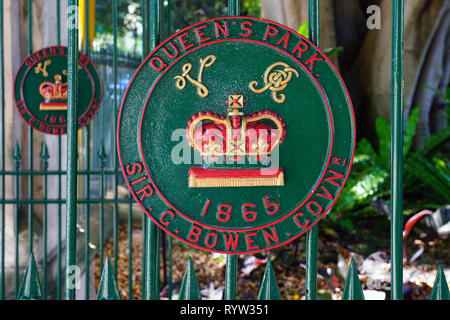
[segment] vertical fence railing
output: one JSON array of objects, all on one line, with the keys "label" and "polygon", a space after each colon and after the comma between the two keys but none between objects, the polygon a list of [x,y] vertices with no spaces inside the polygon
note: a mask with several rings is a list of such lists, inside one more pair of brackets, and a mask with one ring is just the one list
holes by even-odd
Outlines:
[{"label": "vertical fence railing", "polygon": [[[159,300],[159,276],[159,241],[161,237],[160,230],[145,214],[144,217],[144,224],[143,232],[144,236],[143,265],[143,300]],[[161,0],[153,0],[148,3],[144,0],[144,6],[143,19],[145,27],[144,30],[144,55],[145,57],[153,51],[159,43],[160,39],[161,11]]]},{"label": "vertical fence railing", "polygon": [[[225,300],[235,300],[236,298],[237,273],[238,256],[236,255],[227,255],[226,260],[225,282],[225,286],[224,295]],[[228,16],[240,16],[240,0],[228,0]]]},{"label": "vertical fence railing", "polygon": [[[84,263],[85,269],[85,299],[90,300],[90,253],[89,255],[90,232],[91,228],[90,223],[90,212],[91,206],[89,202],[85,206],[85,228],[84,251],[84,255],[85,259]],[[86,153],[86,169],[88,173],[85,178],[85,190],[86,198],[89,200],[91,196],[91,176],[89,173],[91,169],[91,147],[90,143],[91,135],[91,124],[90,122],[86,129],[86,146],[87,144]],[[84,35],[83,33],[84,41],[83,47],[85,55],[89,55],[90,51],[90,34],[89,30],[90,16],[89,12],[91,7],[89,7],[90,1],[88,0],[84,0],[84,12],[78,12],[84,15]],[[100,256],[101,256],[100,263],[100,270],[102,270],[101,266],[103,262],[103,251],[101,251]],[[104,197],[102,193],[100,197]]]},{"label": "vertical fence railing", "polygon": [[[62,174],[59,174],[58,177],[58,212],[57,223],[58,227],[57,232],[57,268],[56,299],[59,300],[61,299],[62,287],[62,248],[61,244],[62,240],[62,182]],[[61,5],[59,0],[56,0],[56,27],[57,45],[61,45]],[[58,135],[58,171],[61,172],[62,170],[62,137]]]},{"label": "vertical fence railing", "polygon": [[[31,55],[33,51],[33,9],[32,0],[28,0],[28,55]],[[34,166],[33,168],[34,161],[33,152],[34,148],[33,133],[33,129],[30,125],[28,128],[28,162],[29,170],[33,172]],[[33,226],[33,204],[30,202],[28,206],[28,222],[29,244],[29,254],[33,253],[33,237],[34,233]],[[34,177],[30,174],[28,177],[28,191],[29,199],[33,199],[34,188]]]},{"label": "vertical fence railing", "polygon": [[404,55],[404,0],[392,0],[392,7],[392,91],[391,95],[392,99],[391,106],[391,295],[393,300],[401,300],[403,296],[403,241],[402,237],[403,223],[403,117],[404,95],[404,81],[403,77]]},{"label": "vertical fence railing", "polygon": [[[317,282],[317,271],[318,249],[318,244],[319,224],[317,224],[306,233],[306,266],[307,264],[306,273],[306,300],[316,300]],[[316,46],[320,48],[320,0],[309,0],[309,38]]]},{"label": "vertical fence railing", "polygon": [[[118,155],[116,151],[116,143],[114,143],[113,152],[114,152],[113,156],[114,162],[113,167],[115,173],[113,177],[114,189],[114,199],[115,201],[113,207],[113,247],[114,273],[117,278],[118,262],[118,206],[117,202],[118,198],[118,190],[117,186],[118,182]],[[117,66],[117,23],[118,25],[117,16],[117,0],[113,0],[112,5],[112,13],[113,35],[113,60],[112,64],[113,72],[113,94],[114,122],[116,126],[118,119],[117,104],[118,104],[117,97],[117,81],[118,77]]]},{"label": "vertical fence railing", "polygon": [[[1,98],[0,102],[1,114],[1,127],[2,125],[1,138],[2,151],[1,160],[1,167],[3,173],[6,168],[5,163],[6,158],[5,157],[5,102],[4,69],[4,46],[3,15],[3,0],[0,0],[0,88]],[[1,283],[0,290],[0,298],[1,300],[5,299],[5,211],[6,207],[4,201],[6,193],[5,192],[5,176],[6,175],[2,174],[1,180],[2,182],[1,225],[1,274],[0,279]]]},{"label": "vertical fence railing", "polygon": [[77,215],[77,115],[78,93],[78,0],[69,0],[68,21],[68,78],[67,111],[67,176],[66,207],[66,273],[65,296],[67,300],[75,300],[75,288],[72,284],[72,278],[75,271],[71,266],[76,265],[76,237]]}]

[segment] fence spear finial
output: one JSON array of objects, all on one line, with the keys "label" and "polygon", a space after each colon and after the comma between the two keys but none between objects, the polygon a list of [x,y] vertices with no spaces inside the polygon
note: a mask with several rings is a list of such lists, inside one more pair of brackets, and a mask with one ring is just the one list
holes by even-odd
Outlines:
[{"label": "fence spear finial", "polygon": [[199,287],[191,257],[189,257],[187,264],[186,271],[182,283],[180,291],[179,300],[202,300],[202,298]]},{"label": "fence spear finial", "polygon": [[268,259],[265,272],[264,274],[262,283],[258,297],[258,300],[281,300],[281,296],[279,290],[276,280],[271,261]]},{"label": "fence spear finial", "polygon": [[97,296],[97,300],[121,300],[120,293],[115,278],[115,274],[112,267],[109,256],[107,256],[102,273],[100,282]]},{"label": "fence spear finial", "polygon": [[20,289],[17,296],[17,300],[42,300],[42,292],[39,277],[38,271],[33,253],[31,251],[28,263]]},{"label": "fence spear finial", "polygon": [[349,268],[342,297],[342,300],[365,300],[363,292],[359,278],[359,275],[353,259],[352,258]]},{"label": "fence spear finial", "polygon": [[450,295],[449,290],[444,272],[442,265],[439,265],[437,272],[435,281],[432,290],[430,297],[430,300],[450,300]]}]

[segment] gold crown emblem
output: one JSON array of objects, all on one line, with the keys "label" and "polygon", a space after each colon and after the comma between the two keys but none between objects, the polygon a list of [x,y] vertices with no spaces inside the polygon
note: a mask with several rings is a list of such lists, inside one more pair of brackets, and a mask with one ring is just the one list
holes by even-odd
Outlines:
[{"label": "gold crown emblem", "polygon": [[40,110],[47,111],[63,110],[67,110],[67,82],[62,83],[62,75],[58,74],[54,76],[55,81],[54,83],[47,81],[42,82],[39,87],[39,92],[41,96],[46,100],[40,104]]},{"label": "gold crown emblem", "polygon": [[276,114],[268,110],[246,115],[242,111],[246,102],[243,96],[235,93],[229,97],[226,102],[228,106],[228,112],[226,116],[220,116],[211,112],[200,112],[192,117],[188,123],[187,132],[187,137],[191,146],[203,156],[270,156],[273,149],[283,142],[286,134],[285,125],[281,118]]}]

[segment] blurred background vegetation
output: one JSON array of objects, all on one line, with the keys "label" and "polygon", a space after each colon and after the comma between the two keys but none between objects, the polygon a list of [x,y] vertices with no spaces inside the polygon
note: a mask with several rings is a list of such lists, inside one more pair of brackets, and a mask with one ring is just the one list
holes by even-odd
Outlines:
[{"label": "blurred background vegetation", "polygon": [[[380,0],[322,0],[321,5],[321,22],[322,48],[332,59],[344,77],[352,97],[357,118],[358,141],[353,170],[345,188],[330,215],[333,219],[325,219],[324,229],[333,232],[327,226],[336,224],[349,231],[359,231],[354,222],[364,218],[378,220],[372,235],[380,228],[388,226],[390,213],[389,203],[390,193],[390,68],[390,48],[385,44],[390,42],[390,1]],[[406,2],[406,17],[407,25],[405,82],[406,88],[404,167],[404,205],[406,217],[424,208],[434,210],[450,204],[449,130],[449,63],[437,65],[437,59],[429,56],[441,52],[444,58],[449,49],[448,40],[437,44],[438,40],[449,36],[447,19],[450,1],[439,0],[433,1],[413,0]],[[189,25],[212,18],[227,15],[228,0],[205,1],[201,0],[165,0],[162,9],[163,16],[162,39]],[[307,0],[241,0],[241,16],[263,17],[285,24],[307,37]],[[142,25],[140,1],[118,0],[119,45],[120,52],[140,59],[142,52]],[[112,21],[110,0],[97,0],[94,48],[106,48],[112,45]],[[369,30],[365,22],[372,12],[368,9],[375,4],[381,8],[381,30]],[[415,17],[416,21],[411,21],[410,17]]]}]

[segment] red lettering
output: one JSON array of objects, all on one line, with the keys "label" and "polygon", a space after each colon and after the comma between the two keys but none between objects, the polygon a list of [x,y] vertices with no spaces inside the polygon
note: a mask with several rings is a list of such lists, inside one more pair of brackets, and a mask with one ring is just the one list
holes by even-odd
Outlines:
[{"label": "red lettering", "polygon": [[332,170],[330,170],[328,171],[334,175],[333,177],[329,177],[325,179],[328,182],[334,185],[339,187],[341,185],[335,181],[332,180],[335,180],[344,178],[344,175],[338,173]]},{"label": "red lettering", "polygon": [[269,25],[267,29],[266,30],[265,36],[264,37],[264,41],[266,41],[267,40],[269,36],[274,36],[278,34],[278,29],[274,27]]},{"label": "red lettering", "polygon": [[84,55],[81,55],[79,59],[79,63],[85,67],[87,67],[90,61],[89,57],[87,55],[83,54]]},{"label": "red lettering", "polygon": [[168,210],[164,212],[160,218],[161,225],[162,224],[166,226],[168,226],[170,224],[169,221],[164,221],[165,216],[169,214],[170,214],[172,219],[174,219],[175,215],[172,211]]},{"label": "red lettering", "polygon": [[[205,242],[207,247],[212,248],[214,248],[216,246],[218,238],[217,234],[213,232],[211,232],[211,234],[210,232],[206,238],[206,242]],[[212,235],[214,238],[214,240],[213,245],[212,243],[211,245],[209,240]]]},{"label": "red lettering", "polygon": [[49,55],[56,55],[56,48],[54,47],[50,47],[49,50]]},{"label": "red lettering", "polygon": [[249,237],[253,237],[257,235],[257,233],[248,233],[250,234],[246,234],[247,248],[250,250],[257,249],[260,247],[257,245],[253,245],[255,246],[250,245],[255,241]]},{"label": "red lettering", "polygon": [[[264,198],[264,203],[268,214],[272,215],[278,212],[279,210],[279,205],[277,203],[273,202],[274,203],[269,203],[268,201],[270,197],[268,196]],[[273,207],[273,209],[271,210],[268,209],[271,207]]]},{"label": "red lettering", "polygon": [[329,200],[333,199],[332,195],[329,192],[325,187],[326,186],[322,186],[322,190],[326,193],[324,194],[322,194],[318,193],[317,196],[323,197],[327,199],[331,199]]},{"label": "red lettering", "polygon": [[[188,239],[189,241],[194,242],[194,243],[199,241],[199,236],[201,235],[202,231],[202,229],[194,225],[193,226],[189,234]],[[193,237],[194,235],[195,239]]]},{"label": "red lettering", "polygon": [[133,186],[147,179],[147,178],[148,177],[144,176],[139,179],[132,182],[131,185]]},{"label": "red lettering", "polygon": [[318,53],[315,53],[312,57],[307,60],[305,64],[308,65],[309,65],[309,68],[312,72],[314,64],[317,61],[323,61],[324,59],[320,57],[316,57],[318,56]]},{"label": "red lettering", "polygon": [[252,23],[250,21],[246,21],[241,24],[241,29],[247,31],[247,33],[242,32],[241,35],[245,37],[250,37],[252,34],[252,30],[249,28],[245,26],[247,25],[252,26]]},{"label": "red lettering", "polygon": [[265,238],[268,245],[272,245],[271,244],[270,240],[274,241],[275,243],[280,241],[279,240],[274,226],[271,228],[272,234],[269,234],[269,232],[265,230],[263,230],[263,233]]},{"label": "red lettering", "polygon": [[251,203],[247,203],[243,205],[243,212],[244,218],[247,222],[251,222],[256,220],[257,216],[257,214],[255,211],[251,211],[247,210],[248,207],[255,208],[257,207],[253,204]]},{"label": "red lettering", "polygon": [[298,50],[298,59],[301,59],[302,53],[307,51],[308,49],[308,44],[301,40],[297,45],[292,52],[293,56]]},{"label": "red lettering", "polygon": [[[232,210],[232,209],[231,205],[227,204],[221,204],[218,209],[217,218],[219,221],[223,222],[227,222],[229,221],[231,217],[230,214]],[[226,207],[227,211],[223,211]]]},{"label": "red lettering", "polygon": [[340,159],[336,157],[335,156],[332,160],[332,164],[342,165],[341,164],[341,159]]},{"label": "red lettering", "polygon": [[[307,206],[309,211],[315,215],[317,216],[318,215],[322,213],[322,208],[316,201],[313,201],[309,202]],[[316,207],[317,211],[316,211],[311,208],[312,206],[313,204]]]},{"label": "red lettering", "polygon": [[297,225],[301,228],[306,228],[308,226],[309,222],[309,220],[307,219],[305,224],[304,225],[300,224],[300,222],[298,218],[301,216],[303,217],[305,215],[301,212],[299,212],[299,214],[298,212],[294,218],[295,221]]},{"label": "red lettering", "polygon": [[[168,64],[165,64],[161,58],[157,57],[152,57],[150,61],[150,63],[151,67],[155,69],[156,71],[160,71],[164,69],[167,65]],[[157,61],[159,65],[157,65],[156,66],[155,61]]]},{"label": "red lettering", "polygon": [[238,242],[239,236],[239,234],[235,234],[235,238],[233,237],[234,235],[232,234],[230,234],[228,240],[226,234],[224,234],[225,245],[226,245],[227,250],[230,250],[230,245],[231,245],[233,250],[236,250]]},{"label": "red lettering", "polygon": [[[126,170],[127,174],[130,175],[134,175],[134,174],[142,172],[142,165],[138,162],[132,165],[127,165]],[[137,170],[139,171],[136,171]]]},{"label": "red lettering", "polygon": [[178,55],[178,50],[175,45],[171,42],[168,44],[174,49],[172,50],[176,52],[173,55],[169,53],[167,49],[165,48],[163,48],[163,50],[167,56],[173,59],[175,59]]},{"label": "red lettering", "polygon": [[138,197],[141,193],[143,195],[140,198],[141,202],[144,198],[149,197],[151,197],[152,196],[154,191],[150,185],[147,185],[140,190],[137,193]]},{"label": "red lettering", "polygon": [[211,38],[210,37],[206,38],[202,38],[205,34],[204,32],[200,32],[200,30],[204,30],[202,29],[206,28],[206,25],[202,25],[202,26],[195,28],[196,33],[198,38],[200,42],[201,43],[205,42],[209,40],[211,40]]},{"label": "red lettering", "polygon": [[185,51],[186,51],[190,48],[194,46],[194,44],[190,44],[186,46],[187,40],[183,39],[189,34],[186,32],[184,33],[178,37],[178,39],[180,42],[184,50]]},{"label": "red lettering", "polygon": [[203,210],[203,212],[202,216],[204,217],[209,207],[211,201],[208,199]]},{"label": "red lettering", "polygon": [[277,44],[279,47],[280,45],[280,44],[284,42],[284,46],[283,46],[286,50],[287,48],[290,36],[290,35],[289,31]]},{"label": "red lettering", "polygon": [[216,35],[217,38],[220,38],[220,32],[222,32],[225,38],[229,36],[228,26],[226,21],[223,22],[224,26],[223,28],[218,22],[215,23]]}]

